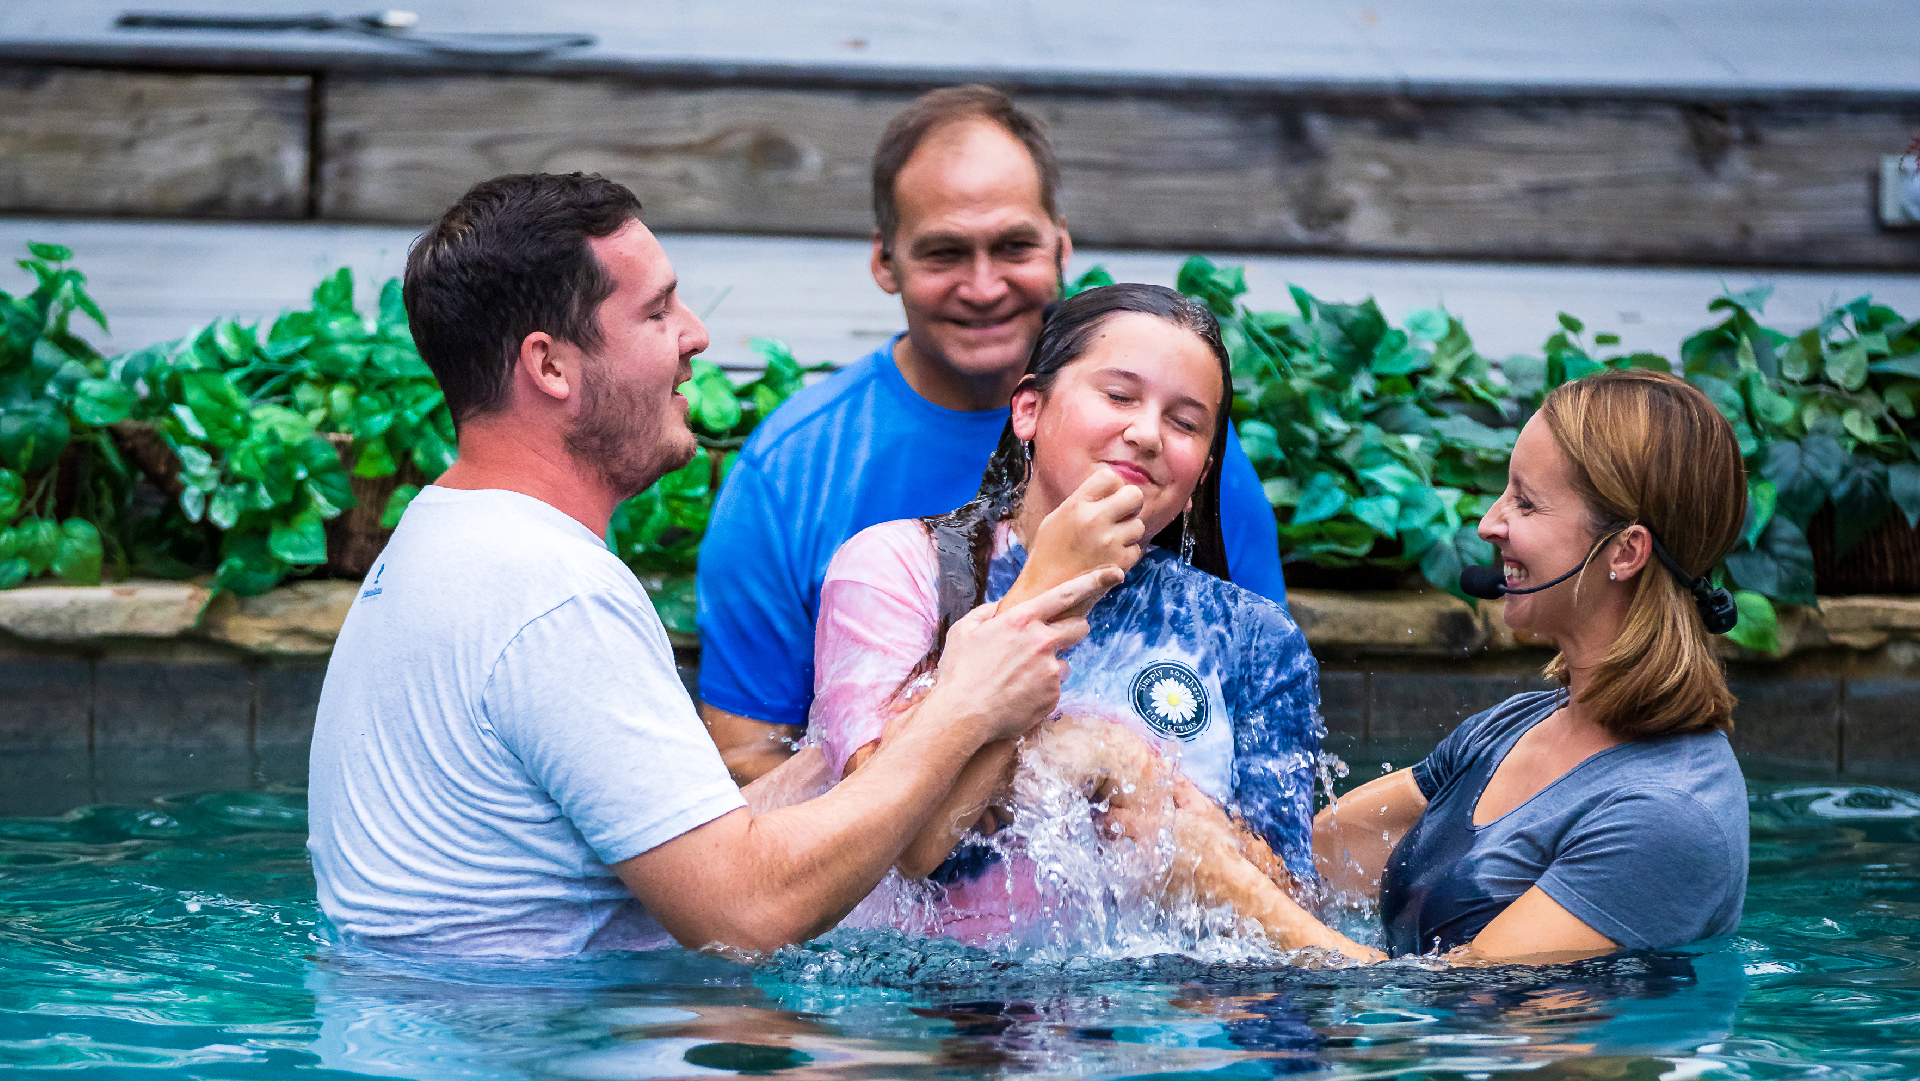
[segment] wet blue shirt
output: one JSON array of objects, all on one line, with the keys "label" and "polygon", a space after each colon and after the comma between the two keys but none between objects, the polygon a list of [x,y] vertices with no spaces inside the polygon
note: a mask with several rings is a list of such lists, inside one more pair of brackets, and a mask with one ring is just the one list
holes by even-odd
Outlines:
[{"label": "wet blue shirt", "polygon": [[1391,854],[1382,879],[1381,914],[1392,955],[1444,951],[1469,942],[1523,892],[1535,885],[1589,927],[1628,949],[1665,949],[1734,931],[1740,920],[1748,870],[1747,802],[1744,781],[1725,734],[1710,732],[1623,742],[1593,755],[1510,812],[1483,826],[1473,825],[1473,811],[1495,770],[1522,735],[1562,705],[1563,690],[1521,694],[1464,722],[1411,772],[1429,804]]},{"label": "wet blue shirt", "polygon": [[[1123,582],[1088,611],[1089,635],[1064,655],[1070,670],[1061,690],[1061,712],[1090,705],[1146,727],[1180,757],[1182,773],[1256,831],[1303,879],[1314,875],[1311,848],[1313,784],[1320,745],[1318,670],[1303,633],[1280,605],[1194,567],[1167,550],[1150,546]],[[998,600],[1011,588],[1026,560],[1026,550],[1016,544],[989,565],[987,600]]]},{"label": "wet blue shirt", "polygon": [[[812,698],[814,633],[821,585],[831,556],[850,536],[873,524],[948,512],[972,499],[1006,421],[1007,409],[963,413],[934,405],[910,388],[892,359],[893,342],[795,396],[756,430],[736,460],[720,493],[701,550],[697,587],[701,638],[700,697],[720,709],[772,723],[804,725]],[[1236,438],[1229,438],[1221,485],[1222,526],[1232,576],[1245,587],[1284,605],[1276,525],[1259,480]]]}]

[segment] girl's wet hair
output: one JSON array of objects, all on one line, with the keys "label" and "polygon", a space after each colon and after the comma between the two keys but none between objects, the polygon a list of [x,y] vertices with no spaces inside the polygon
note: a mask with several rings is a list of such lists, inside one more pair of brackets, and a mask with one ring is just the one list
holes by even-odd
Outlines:
[{"label": "girl's wet hair", "polygon": [[[1219,516],[1219,485],[1228,432],[1232,378],[1230,361],[1214,314],[1204,305],[1164,286],[1125,283],[1092,289],[1051,306],[1025,371],[1041,394],[1049,393],[1060,371],[1085,355],[1108,318],[1125,313],[1149,314],[1198,336],[1219,361],[1223,392],[1217,413],[1208,466],[1192,495],[1192,506],[1151,539],[1154,544],[1179,552],[1191,518],[1193,566],[1230,581]],[[1013,514],[1026,490],[1029,472],[1027,454],[1008,419],[974,500],[951,512],[919,519],[934,542],[939,567],[940,611],[933,647],[913,675],[929,671],[941,652],[949,627],[977,606],[985,590],[996,525]]]}]

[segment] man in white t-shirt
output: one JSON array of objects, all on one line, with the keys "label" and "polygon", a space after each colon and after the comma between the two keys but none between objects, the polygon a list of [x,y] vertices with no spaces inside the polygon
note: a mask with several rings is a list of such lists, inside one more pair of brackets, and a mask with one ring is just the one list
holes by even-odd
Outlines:
[{"label": "man in white t-shirt", "polygon": [[868,767],[821,797],[760,815],[749,812],[676,674],[668,639],[643,589],[601,541],[615,505],[689,460],[695,447],[678,387],[708,338],[676,294],[674,272],[627,189],[595,176],[508,175],[474,187],[410,252],[404,293],[415,341],[440,382],[459,428],[457,463],[415,498],[356,598],[331,657],[316,724],[310,780],[310,845],[322,911],[345,938],[390,949],[531,956],[682,943],[766,950],[822,932],[852,908],[894,863],[978,747],[1025,731],[1055,707],[1063,669],[1057,655],[1086,634],[1085,622],[1061,614],[1120,580],[1107,568],[1000,615],[979,612],[953,626],[934,690],[897,722]]}]

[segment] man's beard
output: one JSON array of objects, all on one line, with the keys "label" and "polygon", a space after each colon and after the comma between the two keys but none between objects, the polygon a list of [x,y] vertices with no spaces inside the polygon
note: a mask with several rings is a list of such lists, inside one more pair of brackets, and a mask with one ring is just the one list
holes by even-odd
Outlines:
[{"label": "man's beard", "polygon": [[578,464],[595,472],[606,485],[626,498],[647,489],[663,474],[682,468],[692,457],[696,444],[682,422],[672,414],[671,402],[652,402],[638,385],[608,380],[597,361],[590,360],[582,369],[582,410],[565,437],[564,448]]}]

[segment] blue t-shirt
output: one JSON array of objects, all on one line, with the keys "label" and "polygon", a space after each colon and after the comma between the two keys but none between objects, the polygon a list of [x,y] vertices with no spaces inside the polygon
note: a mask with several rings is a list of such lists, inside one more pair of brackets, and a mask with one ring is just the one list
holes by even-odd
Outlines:
[{"label": "blue t-shirt", "polygon": [[[727,476],[701,547],[697,589],[701,645],[700,698],[721,710],[772,723],[804,726],[813,694],[813,650],[820,586],[835,550],[858,531],[881,522],[946,513],[971,500],[1008,417],[1007,409],[958,412],[933,404],[914,391],[898,370],[889,344],[797,395],[754,431]],[[1259,480],[1236,438],[1228,438],[1221,483],[1222,529],[1234,582],[1284,605],[1276,522]]]},{"label": "blue t-shirt", "polygon": [[1469,942],[1522,893],[1534,885],[1583,922],[1624,949],[1666,949],[1734,931],[1740,921],[1748,870],[1747,802],[1744,781],[1725,734],[1708,732],[1624,742],[1594,754],[1502,817],[1475,827],[1473,811],[1497,767],[1521,736],[1564,704],[1563,690],[1521,694],[1464,722],[1411,772],[1429,804],[1389,857],[1381,882],[1381,915],[1392,955],[1448,950]]},{"label": "blue t-shirt", "polygon": [[[1202,790],[1238,815],[1304,880],[1314,876],[1311,846],[1313,785],[1319,750],[1318,668],[1303,633],[1280,605],[1188,564],[1167,550],[1150,545],[1119,587],[1109,592],[1088,612],[1089,635],[1062,656],[1069,668],[1061,692],[1061,712],[1074,712],[1082,703],[1136,719],[1176,749],[1183,773]],[[989,565],[986,601],[998,600],[1012,587],[1028,557],[1024,547],[1013,545]]]}]

